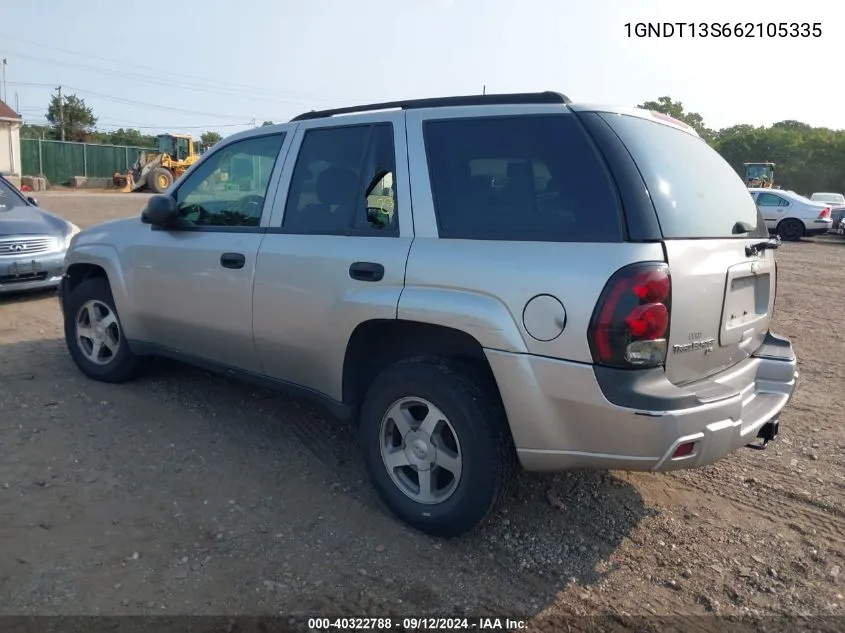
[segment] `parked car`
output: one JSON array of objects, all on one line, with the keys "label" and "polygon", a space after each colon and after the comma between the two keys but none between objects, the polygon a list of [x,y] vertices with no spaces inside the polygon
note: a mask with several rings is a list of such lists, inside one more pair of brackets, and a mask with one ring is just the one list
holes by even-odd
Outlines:
[{"label": "parked car", "polygon": [[845,195],[840,193],[818,192],[813,194],[809,197],[812,201],[825,203],[831,207],[831,213],[832,225],[835,231],[845,215]]},{"label": "parked car", "polygon": [[815,202],[820,202],[828,204],[832,206],[845,206],[845,195],[840,193],[822,192],[816,192],[811,194],[810,199]]},{"label": "parked car", "polygon": [[784,240],[797,241],[803,237],[823,234],[828,232],[834,226],[831,217],[831,208],[827,203],[815,202],[792,191],[780,190],[774,190],[763,188],[751,188],[749,190],[768,227],[769,231],[775,233]]},{"label": "parked car", "polygon": [[[558,93],[436,98],[306,113],[288,123],[237,133],[216,145],[165,194],[150,198],[142,214],[83,231],[71,243],[60,294],[68,352],[82,373],[96,380],[118,383],[136,375],[148,355],[163,355],[314,398],[342,419],[354,421],[372,481],[388,507],[403,520],[430,535],[453,536],[473,528],[495,507],[513,477],[515,465],[537,471],[586,468],[666,471],[708,465],[759,438],[765,443],[777,435],[780,414],[795,389],[796,359],[790,340],[771,333],[777,269],[767,226],[735,171],[687,125],[645,110],[577,105]],[[239,187],[214,190],[222,172]]]},{"label": "parked car", "polygon": [[35,198],[25,196],[6,179],[0,176],[0,293],[54,288],[58,286],[62,276],[64,256],[70,240],[80,230],[77,226],[39,207]]}]

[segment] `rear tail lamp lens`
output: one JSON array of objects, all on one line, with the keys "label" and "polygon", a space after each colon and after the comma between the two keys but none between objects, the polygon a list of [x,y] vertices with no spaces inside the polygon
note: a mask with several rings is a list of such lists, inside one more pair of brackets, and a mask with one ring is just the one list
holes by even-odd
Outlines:
[{"label": "rear tail lamp lens", "polygon": [[595,364],[629,368],[659,366],[665,362],[671,310],[671,280],[668,266],[662,262],[634,264],[623,268],[616,272],[607,283],[594,310],[589,331],[589,342]]}]

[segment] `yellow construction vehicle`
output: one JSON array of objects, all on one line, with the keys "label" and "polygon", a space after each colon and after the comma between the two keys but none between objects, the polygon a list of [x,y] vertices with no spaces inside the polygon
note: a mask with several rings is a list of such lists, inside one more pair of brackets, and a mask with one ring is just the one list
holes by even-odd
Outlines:
[{"label": "yellow construction vehicle", "polygon": [[745,182],[747,187],[751,187],[774,188],[774,171],[775,163],[767,162],[763,163],[744,163],[745,171]]},{"label": "yellow construction vehicle", "polygon": [[140,152],[136,162],[125,175],[115,173],[114,180],[124,193],[146,189],[159,194],[168,190],[176,178],[180,176],[190,167],[199,160],[203,147],[189,135],[175,134],[165,134],[157,136],[157,150],[148,152]]}]

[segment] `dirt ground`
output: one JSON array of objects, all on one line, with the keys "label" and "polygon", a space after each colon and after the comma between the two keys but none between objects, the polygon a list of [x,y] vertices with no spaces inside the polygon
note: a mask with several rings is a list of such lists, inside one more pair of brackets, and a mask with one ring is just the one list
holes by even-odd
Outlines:
[{"label": "dirt ground", "polygon": [[[0,614],[291,614],[404,615],[468,613],[530,618],[534,629],[557,630],[556,615],[678,615],[684,623],[707,613],[845,615],[845,437],[840,395],[845,377],[845,358],[838,320],[845,311],[845,240],[831,236],[783,246],[777,253],[780,269],[775,330],[792,338],[800,358],[799,391],[781,419],[781,437],[765,451],[742,450],[710,468],[672,474],[578,472],[552,475],[522,475],[504,509],[481,529],[459,540],[439,541],[409,530],[388,514],[369,485],[352,434],[311,405],[166,361],[157,361],[146,378],[113,387],[84,379],[69,360],[55,294],[0,298]],[[40,204],[83,226],[140,211],[142,194],[40,193]]]}]

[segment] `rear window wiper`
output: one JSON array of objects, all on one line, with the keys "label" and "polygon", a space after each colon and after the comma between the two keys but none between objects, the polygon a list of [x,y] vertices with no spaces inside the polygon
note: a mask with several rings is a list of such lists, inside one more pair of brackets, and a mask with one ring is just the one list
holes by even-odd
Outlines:
[{"label": "rear window wiper", "polygon": [[753,232],[756,228],[756,226],[750,224],[742,221],[738,221],[733,225],[731,233],[735,235],[749,233]]},{"label": "rear window wiper", "polygon": [[746,255],[750,257],[768,249],[777,249],[782,243],[780,236],[776,236],[771,239],[754,244],[746,245],[745,249]]}]

